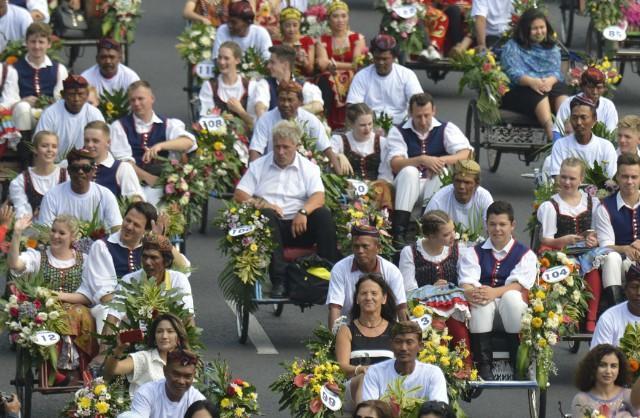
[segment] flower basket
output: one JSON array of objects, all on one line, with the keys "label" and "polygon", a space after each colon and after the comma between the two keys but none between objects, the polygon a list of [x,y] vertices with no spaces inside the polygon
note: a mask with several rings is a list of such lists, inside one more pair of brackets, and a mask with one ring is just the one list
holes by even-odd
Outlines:
[{"label": "flower basket", "polygon": [[231,372],[228,365],[224,360],[219,359],[206,364],[197,382],[194,382],[194,386],[208,399],[213,403],[220,407],[220,418],[248,418],[252,416],[260,415],[260,410],[258,402],[258,395],[255,386],[245,380],[238,378],[232,378]]},{"label": "flower basket", "polygon": [[123,380],[118,379],[113,383],[107,384],[102,377],[98,377],[90,382],[83,388],[75,392],[74,397],[66,406],[59,416],[64,417],[78,417],[115,418],[121,413],[128,410],[131,402],[128,391],[126,388]]}]

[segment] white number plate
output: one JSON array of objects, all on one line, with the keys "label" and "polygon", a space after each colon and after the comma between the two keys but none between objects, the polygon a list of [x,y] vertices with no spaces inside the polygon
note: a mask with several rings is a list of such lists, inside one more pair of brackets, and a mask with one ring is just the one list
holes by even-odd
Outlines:
[{"label": "white number plate", "polygon": [[253,225],[244,225],[239,227],[229,230],[228,234],[233,237],[235,237],[247,234],[255,230],[255,226]]},{"label": "white number plate", "polygon": [[215,65],[213,61],[209,60],[205,60],[200,62],[201,63],[196,64],[195,70],[198,77],[202,79],[209,79],[214,77],[215,73]]},{"label": "white number plate", "polygon": [[404,19],[408,19],[416,15],[417,11],[417,10],[416,6],[412,5],[406,5],[402,6],[394,7],[393,10],[397,15]]},{"label": "white number plate", "polygon": [[428,314],[426,314],[419,318],[412,318],[411,320],[415,322],[420,326],[423,331],[427,329],[431,326],[432,320],[432,316]]},{"label": "white number plate", "polygon": [[548,269],[542,274],[542,278],[545,282],[550,283],[556,283],[565,280],[569,276],[571,272],[568,267],[563,265],[564,266],[558,266]]},{"label": "white number plate", "polygon": [[614,25],[615,26],[610,26],[603,29],[602,33],[604,38],[611,41],[622,41],[626,39],[627,35],[626,30],[618,26]]},{"label": "white number plate", "polygon": [[37,331],[35,335],[32,337],[32,341],[36,344],[47,347],[56,344],[60,340],[60,336],[56,333],[51,331],[41,330],[43,331]]},{"label": "white number plate", "polygon": [[357,196],[364,196],[368,193],[369,189],[367,183],[359,180],[352,179],[348,179],[349,182],[353,187]]},{"label": "white number plate", "polygon": [[342,403],[340,397],[330,390],[324,385],[321,389],[321,399],[323,404],[328,408],[333,411],[339,411],[342,407]]},{"label": "white number plate", "polygon": [[205,129],[211,133],[215,133],[224,129],[225,125],[225,121],[223,117],[217,116],[206,116],[201,118],[200,118],[198,123]]}]

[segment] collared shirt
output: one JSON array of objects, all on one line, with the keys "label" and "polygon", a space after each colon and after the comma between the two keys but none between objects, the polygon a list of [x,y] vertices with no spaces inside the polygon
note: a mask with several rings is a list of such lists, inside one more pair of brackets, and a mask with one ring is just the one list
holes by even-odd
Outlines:
[{"label": "collared shirt", "polygon": [[[17,220],[27,214],[33,214],[33,209],[29,202],[28,197],[25,191],[24,173],[20,173],[10,182],[9,189],[9,198],[16,211],[15,216]],[[30,180],[34,190],[43,195],[59,183],[61,168],[57,166],[51,174],[43,176],[39,175],[34,172],[33,167],[28,168]]]},{"label": "collared shirt", "polygon": [[[127,161],[123,161],[118,168],[116,175],[116,181],[120,188],[122,196],[127,197],[132,197],[136,196],[144,200],[145,198],[140,182],[133,166]],[[111,168],[115,162],[113,155],[109,152],[105,160],[98,164],[110,168]]]},{"label": "collared shirt", "polygon": [[319,167],[297,153],[292,164],[286,167],[282,168],[275,164],[273,153],[270,153],[253,162],[236,187],[251,196],[261,197],[271,204],[275,204],[282,208],[285,219],[292,219],[295,215],[304,205],[311,195],[318,192],[324,192],[324,188]]},{"label": "collared shirt", "polygon": [[0,51],[4,51],[8,42],[11,41],[25,41],[27,28],[33,21],[30,13],[24,8],[11,4],[7,4],[7,11],[5,15],[0,17]]},{"label": "collared shirt", "polygon": [[[20,101],[20,91],[18,83],[19,75],[17,71],[13,66],[8,66],[7,79],[3,87],[2,98],[2,107],[10,108]],[[61,92],[63,88],[63,82],[68,76],[68,71],[62,63],[58,63],[57,78],[53,91],[54,97],[58,101],[61,97]],[[30,61],[28,56],[25,56],[25,61],[35,69],[42,69],[53,65],[53,63],[48,55],[47,55],[39,66]]]},{"label": "collared shirt", "polygon": [[[254,131],[250,143],[250,149],[258,152],[263,155],[273,150],[273,143],[272,132],[275,125],[283,119],[277,107],[261,115],[254,128]],[[305,130],[310,137],[317,139],[316,144],[316,149],[321,152],[332,146],[324,126],[316,116],[302,108],[298,108],[297,115],[295,120],[301,128]]]},{"label": "collared shirt", "polygon": [[[480,287],[481,268],[477,254],[474,247],[460,249],[460,257],[458,263],[458,285],[470,284],[476,287]],[[514,268],[509,277],[505,280],[505,285],[517,282],[526,289],[530,289],[533,285],[535,281],[537,273],[537,256],[529,249]],[[482,245],[482,249],[491,249],[494,257],[499,261],[506,257],[515,243],[515,241],[512,237],[509,242],[501,250],[497,250],[492,243],[491,239],[487,239]]]},{"label": "collared shirt", "polygon": [[[569,216],[576,217],[588,209],[588,199],[592,199],[592,225],[593,225],[596,212],[600,202],[596,197],[592,197],[583,191],[580,191],[581,199],[577,206],[571,206],[561,198],[559,194],[555,194],[551,198],[557,203],[560,214]],[[541,233],[541,237],[546,238],[554,238],[557,232],[557,224],[558,214],[550,200],[542,203],[537,211],[537,218],[542,227]]]},{"label": "collared shirt", "polygon": [[549,174],[553,176],[559,175],[562,162],[567,158],[572,157],[576,157],[581,159],[592,168],[595,161],[600,165],[606,164],[605,173],[609,178],[613,178],[617,169],[617,153],[612,143],[606,139],[593,135],[587,144],[579,144],[573,133],[555,141],[553,145],[550,159]]},{"label": "collared shirt", "polygon": [[139,351],[129,354],[133,362],[133,372],[127,376],[128,381],[130,382],[129,393],[132,398],[139,387],[148,382],[160,380],[164,378],[164,373],[163,369],[165,365],[165,361],[161,357],[156,347],[150,350]]},{"label": "collared shirt", "polygon": [[426,207],[425,212],[438,209],[444,211],[450,215],[454,223],[462,224],[464,227],[484,230],[486,218],[486,210],[493,202],[493,198],[490,192],[479,185],[469,201],[465,204],[460,203],[455,197],[454,186],[450,184],[437,191],[432,197]]},{"label": "collared shirt", "polygon": [[[332,304],[342,306],[342,315],[349,315],[354,301],[355,287],[359,279],[364,273],[359,269],[355,263],[355,257],[351,255],[337,262],[332,269],[326,303],[327,305]],[[377,256],[377,272],[379,272],[387,283],[393,293],[397,305],[406,304],[406,299],[402,275],[399,269],[395,265],[379,256]]]},{"label": "collared shirt", "polygon": [[[116,159],[134,161],[130,144],[128,138],[120,121],[114,121],[111,125],[111,152]],[[167,118],[166,123],[166,140],[172,140],[181,137],[188,137],[194,144],[185,152],[189,153],[197,150],[197,143],[194,135],[187,131],[183,122],[177,119],[171,118]],[[148,123],[139,118],[134,113],[133,117],[136,133],[141,134],[150,132],[154,123],[162,123],[162,119],[155,114],[154,112],[151,119]]]},{"label": "collared shirt", "polygon": [[81,75],[87,80],[89,84],[96,88],[98,96],[102,95],[106,91],[113,93],[119,90],[125,91],[133,82],[140,80],[139,76],[135,71],[119,62],[116,73],[112,78],[107,78],[102,75],[100,71],[100,67],[96,64],[84,71]]},{"label": "collared shirt", "polygon": [[[615,232],[608,212],[605,206],[601,203],[595,213],[594,221],[594,225],[597,235],[599,245],[603,247],[615,245]],[[630,209],[637,209],[640,205],[640,199],[632,206],[627,205],[622,198],[619,191],[616,195],[616,203],[618,211],[624,206]]]}]

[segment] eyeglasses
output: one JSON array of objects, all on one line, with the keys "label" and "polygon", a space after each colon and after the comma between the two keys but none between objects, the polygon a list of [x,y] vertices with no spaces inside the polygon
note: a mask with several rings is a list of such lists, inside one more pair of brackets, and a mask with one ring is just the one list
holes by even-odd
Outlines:
[{"label": "eyeglasses", "polygon": [[82,165],[70,165],[67,170],[71,173],[77,173],[81,171],[85,172],[83,173],[88,173],[92,171],[94,167],[92,164],[86,164]]}]

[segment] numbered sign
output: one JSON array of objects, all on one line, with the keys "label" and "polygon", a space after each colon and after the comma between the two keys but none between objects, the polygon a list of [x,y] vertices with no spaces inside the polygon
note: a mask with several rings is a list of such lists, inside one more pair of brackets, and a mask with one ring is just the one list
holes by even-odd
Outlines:
[{"label": "numbered sign", "polygon": [[55,344],[60,340],[60,336],[56,333],[51,331],[44,330],[38,331],[32,336],[32,340],[35,344],[46,347],[51,346]]},{"label": "numbered sign", "polygon": [[542,274],[542,278],[545,282],[550,283],[556,283],[564,280],[570,275],[571,271],[568,266],[558,266],[548,269]]},{"label": "numbered sign", "polygon": [[348,179],[349,182],[353,187],[357,196],[364,196],[368,193],[369,189],[367,183],[362,181],[353,179]]},{"label": "numbered sign", "polygon": [[427,329],[431,326],[432,320],[432,316],[428,314],[426,314],[419,318],[412,318],[411,320],[415,322],[420,326],[423,331]]},{"label": "numbered sign", "polygon": [[604,28],[602,32],[604,38],[611,41],[621,41],[625,40],[627,36],[625,28],[622,28],[616,25],[615,25]]},{"label": "numbered sign", "polygon": [[417,7],[414,5],[405,5],[401,6],[395,7],[392,10],[400,17],[404,19],[408,19],[414,17],[417,13]]},{"label": "numbered sign", "polygon": [[239,227],[231,229],[228,234],[233,237],[235,237],[247,234],[255,230],[255,226],[253,225],[244,225]]},{"label": "numbered sign", "polygon": [[195,70],[196,74],[199,78],[207,80],[213,78],[215,75],[215,63],[211,60],[206,60],[196,64]]},{"label": "numbered sign", "polygon": [[330,390],[324,385],[321,389],[321,400],[324,405],[328,408],[333,411],[339,411],[342,407],[342,403],[340,397],[336,394]]},{"label": "numbered sign", "polygon": [[226,126],[224,118],[220,116],[206,116],[201,118],[200,118],[198,123],[205,129],[213,134],[226,132]]}]

